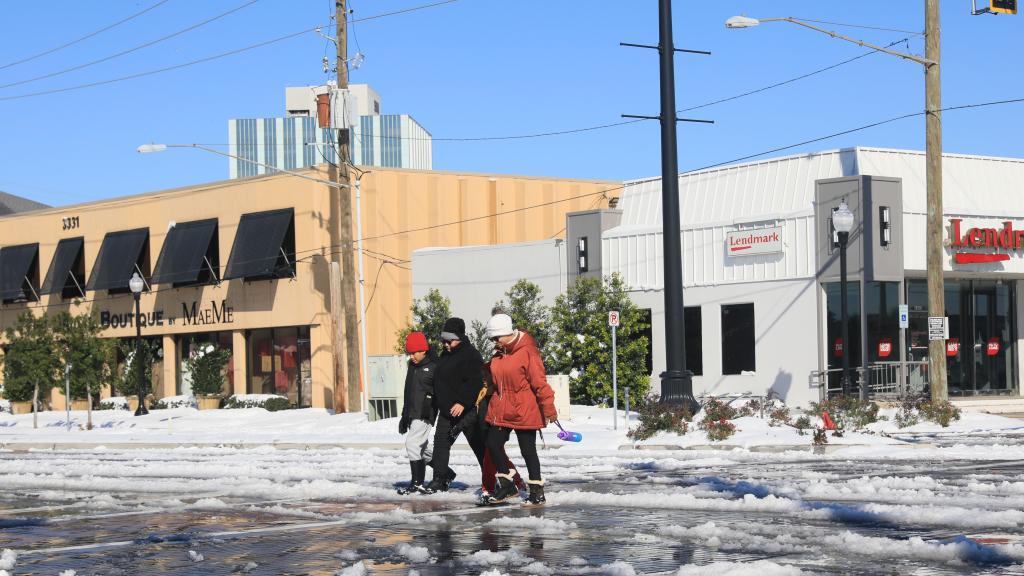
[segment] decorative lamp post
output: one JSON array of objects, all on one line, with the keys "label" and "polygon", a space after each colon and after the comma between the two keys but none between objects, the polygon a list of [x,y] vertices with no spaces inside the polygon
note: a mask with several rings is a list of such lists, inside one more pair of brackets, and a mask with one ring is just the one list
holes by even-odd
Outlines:
[{"label": "decorative lamp post", "polygon": [[844,396],[849,396],[851,392],[851,385],[849,359],[849,324],[847,278],[847,249],[849,234],[854,224],[854,215],[850,210],[845,200],[842,200],[838,208],[833,211],[832,218],[832,224],[837,234],[838,242],[840,246],[841,318],[842,366],[841,382]]},{"label": "decorative lamp post", "polygon": [[137,384],[138,406],[134,416],[147,415],[148,411],[145,405],[145,393],[143,384],[145,377],[145,371],[142,362],[141,319],[140,306],[140,297],[145,285],[144,281],[137,271],[135,272],[129,282],[130,289],[134,297],[135,309],[136,342],[133,363],[134,363],[137,376]]}]

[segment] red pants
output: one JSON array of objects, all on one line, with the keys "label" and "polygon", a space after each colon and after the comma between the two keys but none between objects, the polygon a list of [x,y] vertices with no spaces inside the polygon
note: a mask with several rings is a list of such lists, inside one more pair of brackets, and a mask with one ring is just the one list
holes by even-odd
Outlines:
[{"label": "red pants", "polygon": [[[495,488],[496,478],[496,468],[491,459],[490,452],[488,449],[485,453],[481,469],[482,473],[482,487],[489,492],[493,492]],[[507,465],[514,478],[517,487],[522,490],[526,489],[525,484],[512,462],[508,461]]]}]

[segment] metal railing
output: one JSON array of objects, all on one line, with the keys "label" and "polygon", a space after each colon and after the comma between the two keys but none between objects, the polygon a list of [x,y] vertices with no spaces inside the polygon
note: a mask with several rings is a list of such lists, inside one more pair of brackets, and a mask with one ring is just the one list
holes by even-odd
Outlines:
[{"label": "metal railing", "polygon": [[[861,385],[866,385],[869,397],[875,399],[897,399],[912,395],[926,393],[929,387],[928,368],[928,361],[895,361],[891,362],[877,362],[864,367],[850,367],[852,377],[851,388],[852,394],[859,394]],[[820,401],[842,394],[842,368],[824,370],[811,372],[809,379],[810,388],[818,388]]]},{"label": "metal railing", "polygon": [[397,399],[393,398],[371,398],[369,401],[369,420],[374,421],[382,419],[392,418],[398,416],[397,403]]}]

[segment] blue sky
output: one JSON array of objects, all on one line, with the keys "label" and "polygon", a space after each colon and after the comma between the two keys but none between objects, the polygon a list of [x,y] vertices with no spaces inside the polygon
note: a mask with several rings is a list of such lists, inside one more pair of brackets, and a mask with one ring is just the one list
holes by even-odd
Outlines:
[{"label": "blue sky", "polygon": [[[313,33],[217,60],[132,80],[54,94],[12,98],[157,69],[243,47],[323,24],[330,31],[331,0],[260,0],[225,17],[161,43],[109,61],[45,79],[0,88],[0,190],[59,205],[225,179],[228,173],[227,159],[197,150],[170,150],[161,154],[138,155],[135,147],[146,142],[226,144],[228,118],[282,115],[284,86],[322,83],[321,61],[328,43]],[[620,41],[657,43],[657,1],[461,0],[442,6],[356,24],[349,50],[365,53],[365,64],[351,75],[352,82],[368,82],[381,94],[384,113],[410,113],[437,138],[502,136],[570,129],[619,122],[621,113],[656,114],[658,110],[657,52],[617,46]],[[765,86],[852,58],[866,49],[787,23],[766,23],[754,29],[726,30],[724,20],[737,13],[760,17],[785,16],[909,30],[923,30],[923,1],[850,2],[730,0],[695,2],[675,1],[676,46],[713,51],[713,56],[677,56],[677,107],[681,109]],[[679,165],[682,171],[729,160],[923,109],[924,78],[920,65],[877,53],[799,82],[685,114],[717,121],[714,125],[680,124]],[[435,142],[436,169],[621,180],[660,172],[658,125],[653,121],[570,135],[499,142]],[[1024,16],[970,16],[968,0],[943,1],[943,104],[947,106],[1024,97],[1020,59],[1024,42]],[[156,4],[159,0],[84,2],[6,2],[0,30],[0,66],[54,47]],[[23,64],[0,68],[0,85],[17,83],[104,57],[162,37],[244,4],[249,0],[168,0],[141,17],[68,48]],[[1024,103],[945,113],[944,147],[949,152],[1024,157]],[[915,118],[797,148],[787,153],[858,145],[924,149],[923,119]],[[911,38],[898,48],[923,55],[923,38],[906,33],[821,25],[875,43]],[[355,19],[428,3],[432,0],[352,0]]]}]

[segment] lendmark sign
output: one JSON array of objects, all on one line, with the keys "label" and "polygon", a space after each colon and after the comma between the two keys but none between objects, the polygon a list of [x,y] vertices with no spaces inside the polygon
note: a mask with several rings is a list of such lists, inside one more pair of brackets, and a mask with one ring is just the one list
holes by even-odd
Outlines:
[{"label": "lendmark sign", "polygon": [[726,239],[727,252],[729,256],[742,256],[783,252],[783,244],[781,239],[782,227],[727,232]]},{"label": "lendmark sign", "polygon": [[962,231],[962,219],[950,219],[950,245],[954,254],[954,261],[959,264],[969,264],[1007,261],[1011,258],[1007,252],[989,252],[961,251],[965,248],[979,248],[993,250],[1017,251],[1024,249],[1024,230],[1014,229],[1012,222],[1006,221],[1001,228],[970,228]]}]

